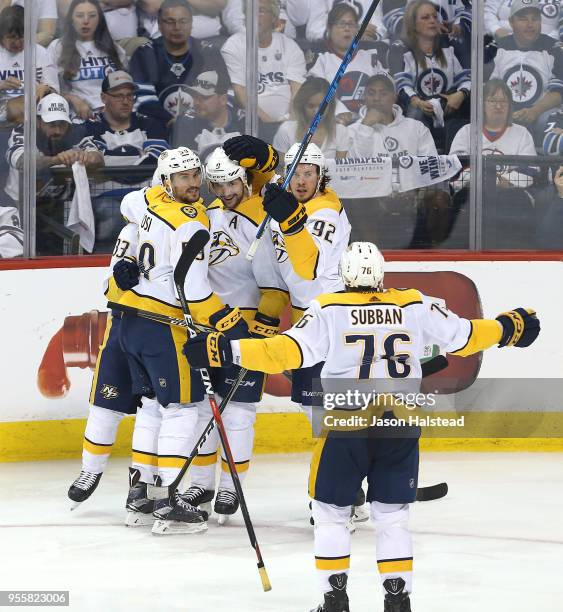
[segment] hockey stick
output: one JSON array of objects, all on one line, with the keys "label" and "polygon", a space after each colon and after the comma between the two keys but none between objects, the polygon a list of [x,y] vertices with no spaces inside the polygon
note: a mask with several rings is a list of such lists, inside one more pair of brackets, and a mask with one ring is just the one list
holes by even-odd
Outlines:
[{"label": "hockey stick", "polygon": [[[232,454],[220,412],[216,401],[212,384],[208,371],[204,368],[199,370],[204,387],[217,425],[222,446],[227,457],[227,461],[246,527],[250,542],[256,553],[258,568],[264,592],[272,589],[264,564],[250,517],[240,480]],[[189,309],[184,290],[184,283],[189,269],[196,257],[202,250],[209,240],[209,233],[204,230],[198,230],[185,246],[174,271],[174,281],[184,315],[190,337],[194,337],[197,333]]]},{"label": "hockey stick", "polygon": [[[285,190],[288,186],[292,176],[314,134],[316,131],[321,120],[337,89],[339,83],[348,66],[352,60],[361,39],[380,1],[381,0],[373,0],[370,7],[366,13],[358,31],[342,61],[340,66],[331,84],[314,117],[310,126],[301,143],[298,151],[286,174],[282,187]],[[266,228],[270,221],[271,217],[267,215],[258,228],[255,238],[250,247],[246,256],[247,260],[252,260],[256,252],[261,238]]]}]

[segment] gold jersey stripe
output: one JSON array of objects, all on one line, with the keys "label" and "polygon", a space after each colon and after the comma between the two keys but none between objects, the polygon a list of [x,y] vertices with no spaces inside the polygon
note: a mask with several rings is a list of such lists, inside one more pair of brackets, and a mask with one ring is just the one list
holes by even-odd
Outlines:
[{"label": "gold jersey stripe", "polygon": [[106,327],[102,343],[100,346],[97,359],[91,387],[89,402],[93,405],[94,403],[95,393],[97,385],[99,369],[102,361],[103,352],[106,346],[108,340],[112,325],[112,317],[110,314],[107,319]]},{"label": "gold jersey stripe", "polygon": [[152,454],[144,453],[141,451],[132,451],[132,462],[135,463],[157,467],[158,465],[158,456]]},{"label": "gold jersey stripe", "polygon": [[346,570],[350,568],[350,556],[348,556],[329,558],[319,557],[315,557],[315,565],[318,570]]},{"label": "gold jersey stripe", "polygon": [[378,562],[378,568],[380,573],[383,574],[405,572],[413,572],[413,558],[410,559],[401,559],[384,561]]}]

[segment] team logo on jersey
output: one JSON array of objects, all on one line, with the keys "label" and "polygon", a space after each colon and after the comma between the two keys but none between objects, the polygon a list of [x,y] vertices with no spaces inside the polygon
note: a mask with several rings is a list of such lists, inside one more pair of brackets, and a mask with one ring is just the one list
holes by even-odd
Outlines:
[{"label": "team logo on jersey", "polygon": [[414,488],[415,484],[415,482],[414,478],[411,478],[409,481],[409,486],[411,489]]},{"label": "team logo on jersey", "polygon": [[166,388],[167,386],[167,382],[166,378],[159,378],[159,384],[161,388]]},{"label": "team logo on jersey", "polygon": [[447,90],[447,78],[444,72],[437,68],[423,70],[418,79],[418,89],[426,96],[430,97],[431,96],[442,93]]},{"label": "team logo on jersey", "polygon": [[410,155],[405,155],[400,157],[399,158],[399,164],[404,170],[408,169],[413,165],[414,161],[413,157]]},{"label": "team logo on jersey", "polygon": [[514,103],[528,106],[533,104],[539,99],[542,94],[543,88],[543,79],[536,69],[526,64],[522,64],[513,67],[505,73],[504,79],[511,91]]},{"label": "team logo on jersey", "polygon": [[195,207],[191,206],[182,206],[181,211],[187,216],[193,219],[197,217],[198,213],[197,209]]},{"label": "team logo on jersey", "polygon": [[541,11],[544,16],[549,19],[553,19],[558,15],[559,11],[559,0],[545,0],[541,7]]},{"label": "team logo on jersey", "polygon": [[164,108],[175,117],[179,115],[184,114],[193,107],[193,101],[191,95],[183,89],[177,87],[171,88],[167,88],[166,93],[160,95]]},{"label": "team logo on jersey", "polygon": [[106,400],[110,400],[119,397],[119,393],[117,387],[113,385],[103,384],[100,393]]},{"label": "team logo on jersey", "polygon": [[392,137],[388,136],[384,139],[384,145],[386,149],[388,152],[392,152],[396,151],[399,145],[398,140]]},{"label": "team logo on jersey", "polygon": [[170,71],[178,78],[179,78],[183,75],[186,70],[184,64],[180,63],[175,63],[170,66]]},{"label": "team logo on jersey", "polygon": [[272,239],[275,250],[278,263],[284,263],[288,258],[288,256],[283,238],[279,232],[273,231],[272,234]]},{"label": "team logo on jersey", "polygon": [[240,253],[240,249],[229,235],[225,232],[221,230],[213,233],[213,239],[211,245],[210,252],[209,265],[216,265],[221,263],[230,257],[234,257]]}]

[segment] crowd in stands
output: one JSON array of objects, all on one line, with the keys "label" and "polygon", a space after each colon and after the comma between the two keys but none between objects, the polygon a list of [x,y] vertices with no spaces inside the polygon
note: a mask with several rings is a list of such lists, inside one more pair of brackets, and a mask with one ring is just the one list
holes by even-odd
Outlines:
[{"label": "crowd in stands", "polygon": [[[248,77],[246,62],[246,0],[43,0],[37,4],[36,60],[38,215],[63,222],[63,213],[54,201],[69,186],[53,184],[48,169],[82,161],[90,172],[105,166],[153,166],[161,150],[186,144],[204,158],[230,136],[244,132]],[[472,0],[381,0],[313,139],[329,159],[416,156],[457,154],[465,157],[462,174],[431,193],[423,190],[407,204],[408,194],[394,194],[369,207],[363,199],[350,203],[360,217],[368,209],[381,227],[401,208],[409,208],[410,221],[400,216],[396,223],[411,226],[402,241],[385,243],[386,231],[382,232],[383,247],[440,246],[468,199],[470,141]],[[561,156],[563,149],[563,0],[484,0],[485,46],[483,128],[483,153],[505,156]],[[303,137],[369,7],[372,0],[257,0],[258,20],[257,40],[258,134],[283,153]],[[24,74],[24,0],[0,0],[0,136],[6,155],[2,169],[5,206],[18,207],[23,160]],[[536,190],[540,167],[511,162],[497,165],[495,182],[501,196],[495,213],[500,220],[510,206],[529,218],[545,196]],[[96,250],[106,249],[120,228],[114,208],[122,195],[140,184],[138,177],[96,183],[93,205],[96,218]],[[430,227],[429,211],[448,217],[434,237],[416,238],[416,227]],[[560,194],[562,180],[556,164],[544,183]],[[467,247],[467,236],[452,246]],[[54,247],[47,240],[45,253]]]}]

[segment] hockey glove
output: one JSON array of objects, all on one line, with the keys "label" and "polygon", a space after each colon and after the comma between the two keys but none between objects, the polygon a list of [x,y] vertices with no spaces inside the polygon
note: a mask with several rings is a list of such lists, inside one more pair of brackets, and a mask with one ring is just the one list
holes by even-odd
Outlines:
[{"label": "hockey glove", "polygon": [[210,323],[217,331],[221,332],[227,336],[229,340],[235,340],[250,337],[248,326],[246,322],[243,318],[239,308],[231,308],[227,305],[209,317]]},{"label": "hockey glove", "polygon": [[280,228],[283,233],[287,235],[291,235],[300,231],[304,226],[307,219],[307,214],[304,205],[299,203],[293,194],[285,190],[281,187],[275,184],[268,184],[265,190],[265,194],[263,200],[263,206],[266,212],[275,220],[280,224]]},{"label": "hockey glove", "polygon": [[249,330],[252,337],[257,338],[267,338],[275,336],[279,331],[280,319],[273,318],[258,312],[257,312],[254,319],[249,323]]},{"label": "hockey glove", "polygon": [[140,272],[137,262],[126,259],[122,259],[115,264],[113,268],[113,276],[118,287],[122,290],[129,290],[138,285]]},{"label": "hockey glove", "polygon": [[535,311],[531,309],[519,308],[502,313],[495,319],[501,323],[503,330],[502,336],[498,346],[503,347],[507,346],[526,347],[530,346],[538,336],[540,331],[540,323]]},{"label": "hockey glove", "polygon": [[222,146],[225,152],[230,159],[245,168],[258,170],[264,172],[269,172],[277,167],[279,160],[279,156],[276,150],[265,142],[255,137],[246,135],[231,138],[225,141]]},{"label": "hockey glove", "polygon": [[188,339],[183,348],[183,352],[186,357],[190,367],[197,369],[212,367],[222,367],[232,365],[233,356],[229,341],[225,335],[219,332],[211,332],[198,334],[192,338]]}]

